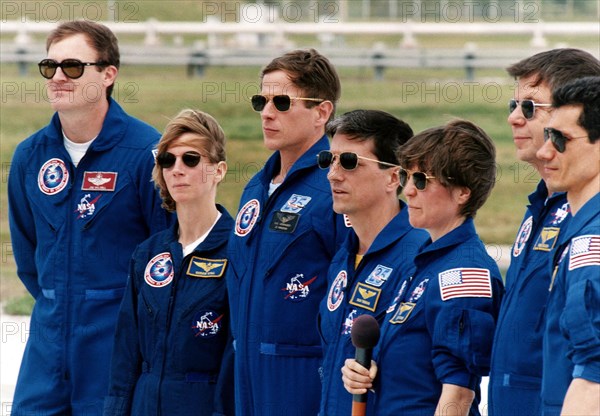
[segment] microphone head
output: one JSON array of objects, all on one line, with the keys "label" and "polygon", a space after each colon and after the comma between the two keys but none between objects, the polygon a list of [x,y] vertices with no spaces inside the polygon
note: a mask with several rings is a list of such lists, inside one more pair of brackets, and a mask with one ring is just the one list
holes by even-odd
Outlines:
[{"label": "microphone head", "polygon": [[380,331],[378,322],[372,315],[364,314],[356,318],[353,322],[351,332],[352,343],[356,348],[371,349],[375,347],[380,337]]}]

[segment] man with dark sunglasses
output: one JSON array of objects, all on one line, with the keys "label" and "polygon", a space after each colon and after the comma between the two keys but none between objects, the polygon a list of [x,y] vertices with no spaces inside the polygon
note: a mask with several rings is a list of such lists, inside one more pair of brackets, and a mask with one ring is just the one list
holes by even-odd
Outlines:
[{"label": "man with dark sunglasses", "polygon": [[317,153],[330,148],[324,125],[333,117],[336,103],[340,96],[340,82],[335,69],[328,59],[314,50],[296,50],[274,59],[261,72],[260,94],[252,97],[251,103],[254,110],[260,113],[265,146],[274,153],[244,189],[232,236],[229,245],[231,266],[227,275],[235,349],[236,415],[277,415],[300,416],[318,414],[321,387],[319,369],[322,358],[322,350],[316,323],[316,316],[327,287],[327,269],[333,256],[347,233],[342,217],[333,213],[331,193],[325,172],[317,167]]},{"label": "man with dark sunglasses", "polygon": [[549,286],[549,298],[546,306],[543,347],[542,414],[550,416],[567,415],[600,415],[600,305],[600,76],[583,78],[553,90],[552,100],[554,109],[548,128],[547,140],[537,153],[537,157],[542,161],[545,180],[549,190],[553,192],[566,192],[571,211],[572,218],[553,256],[551,268],[553,272]]},{"label": "man with dark sunglasses", "polygon": [[546,174],[536,153],[544,143],[544,129],[552,116],[551,91],[572,80],[589,75],[600,75],[600,62],[587,52],[576,49],[556,49],[539,53],[510,66],[506,71],[517,80],[514,96],[510,101],[508,122],[511,126],[518,159],[528,164],[518,170],[524,174],[518,180],[524,180],[535,168],[542,178],[536,189],[529,197],[529,204],[511,251],[511,263],[506,275],[506,290],[496,328],[489,385],[489,416],[520,416],[540,414],[540,397],[541,391],[543,318],[550,280],[549,263],[571,217],[569,205],[565,193],[548,191],[545,180]]},{"label": "man with dark sunglasses", "polygon": [[373,110],[356,110],[345,114],[328,124],[327,133],[332,138],[330,150],[323,150],[318,155],[319,168],[327,169],[333,200],[334,212],[346,215],[352,225],[352,229],[341,248],[335,256],[329,269],[327,294],[321,303],[318,324],[324,350],[322,390],[320,416],[350,415],[352,410],[352,396],[345,390],[339,373],[346,359],[355,356],[355,349],[350,336],[354,320],[364,314],[372,315],[381,325],[386,316],[386,310],[396,294],[397,281],[412,275],[414,268],[414,258],[429,236],[424,230],[414,229],[409,223],[408,208],[404,202],[398,200],[398,195],[401,190],[398,161],[395,152],[413,136],[413,131],[408,124],[385,112]]},{"label": "man with dark sunglasses", "polygon": [[111,351],[118,310],[126,283],[129,260],[137,244],[168,225],[169,217],[151,180],[154,163],[153,148],[161,135],[154,128],[130,116],[110,97],[119,68],[119,51],[116,37],[107,27],[90,21],[72,21],[60,25],[47,37],[47,58],[39,63],[40,74],[46,79],[49,102],[56,112],[48,125],[18,145],[13,157],[8,184],[9,216],[12,243],[20,279],[35,299],[28,342],[20,369],[12,409],[12,415],[49,414],[102,415],[103,397],[107,394]]}]

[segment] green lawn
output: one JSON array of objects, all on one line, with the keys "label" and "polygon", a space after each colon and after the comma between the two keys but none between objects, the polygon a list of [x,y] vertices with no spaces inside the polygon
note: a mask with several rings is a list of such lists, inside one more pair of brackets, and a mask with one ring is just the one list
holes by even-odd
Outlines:
[{"label": "green lawn", "polygon": [[[443,123],[455,117],[467,118],[482,126],[495,141],[498,151],[498,182],[489,201],[482,209],[476,219],[480,234],[486,243],[511,244],[522,216],[527,194],[534,188],[538,178],[528,166],[515,161],[510,131],[506,121],[508,100],[512,97],[513,82],[500,70],[481,73],[486,77],[467,84],[461,71],[443,70],[389,70],[384,81],[374,81],[371,69],[344,69],[340,71],[343,90],[337,113],[359,108],[383,109],[407,121],[415,131]],[[220,189],[219,199],[233,214],[236,210],[241,190],[250,177],[262,166],[268,154],[263,147],[259,116],[250,109],[249,97],[258,90],[257,75],[260,68],[209,68],[203,78],[187,78],[183,67],[144,68],[139,67],[122,68],[114,95],[127,111],[162,130],[170,118],[183,108],[194,107],[210,113],[218,119],[228,136],[228,154],[229,172]],[[52,113],[45,99],[44,83],[32,65],[29,76],[22,78],[17,75],[16,67],[7,64],[0,66],[2,93],[0,117],[0,156],[2,163],[2,180],[0,184],[0,237],[3,249],[2,275],[0,282],[0,300],[5,301],[21,295],[25,292],[16,276],[11,254],[6,207],[6,182],[12,154],[17,143],[47,123]]]}]

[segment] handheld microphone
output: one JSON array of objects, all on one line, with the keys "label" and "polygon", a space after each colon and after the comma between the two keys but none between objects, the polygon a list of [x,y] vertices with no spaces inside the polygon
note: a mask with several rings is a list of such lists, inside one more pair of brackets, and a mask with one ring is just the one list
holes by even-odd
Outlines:
[{"label": "handheld microphone", "polygon": [[[351,334],[352,344],[356,347],[355,360],[366,369],[370,369],[373,349],[376,345],[380,336],[379,324],[373,316],[365,314],[356,318],[352,325]],[[363,394],[353,394],[352,416],[365,416],[368,393]]]}]

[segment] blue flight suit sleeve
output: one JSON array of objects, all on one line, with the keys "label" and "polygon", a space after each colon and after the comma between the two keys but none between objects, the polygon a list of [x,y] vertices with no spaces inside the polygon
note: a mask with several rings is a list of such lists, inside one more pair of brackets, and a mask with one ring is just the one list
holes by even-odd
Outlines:
[{"label": "blue flight suit sleeve", "polygon": [[472,297],[466,298],[456,298],[443,302],[439,301],[439,290],[430,291],[429,296],[438,299],[428,302],[427,313],[429,330],[432,335],[432,361],[437,378],[441,383],[457,385],[474,390],[479,383],[480,377],[488,375],[490,367],[490,359],[493,342],[493,335],[495,328],[495,316],[497,316],[500,301],[503,290],[500,279],[492,275],[491,279],[493,299]]},{"label": "blue flight suit sleeve", "polygon": [[17,274],[31,295],[36,299],[41,290],[38,281],[38,272],[34,258],[36,254],[37,240],[34,226],[35,222],[33,214],[29,206],[27,198],[23,197],[26,188],[24,181],[26,177],[27,157],[27,152],[23,144],[20,144],[15,151],[10,169],[8,181],[8,195],[9,221],[12,245],[12,248],[17,266]]},{"label": "blue flight suit sleeve", "polygon": [[213,416],[229,416],[235,414],[234,387],[234,356],[235,352],[233,346],[233,339],[231,331],[231,325],[228,326],[228,339],[222,358],[220,371],[218,376],[217,383],[215,390],[214,409]]},{"label": "blue flight suit sleeve", "polygon": [[[600,265],[596,264],[570,270],[568,276],[568,286],[565,306],[560,319],[560,326],[564,336],[569,340],[568,357],[574,365],[572,378],[581,378],[600,384]],[[571,246],[570,262],[573,263],[573,246],[577,244],[577,237]],[[596,244],[600,244],[600,236],[590,236],[596,239]],[[579,239],[591,238],[589,236],[584,236]]]},{"label": "blue flight suit sleeve", "polygon": [[137,306],[137,292],[135,278],[135,252],[130,263],[130,270],[125,294],[122,301],[118,318],[112,356],[109,392],[104,404],[104,416],[130,416],[134,389],[140,374],[142,358],[138,339]]}]

